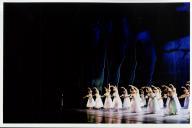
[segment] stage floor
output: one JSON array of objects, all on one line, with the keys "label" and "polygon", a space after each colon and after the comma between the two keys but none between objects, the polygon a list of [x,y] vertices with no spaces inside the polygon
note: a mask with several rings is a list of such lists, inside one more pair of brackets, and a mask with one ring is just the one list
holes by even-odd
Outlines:
[{"label": "stage floor", "polygon": [[82,116],[88,118],[81,123],[134,123],[138,124],[147,123],[157,124],[168,123],[189,123],[190,121],[190,115],[188,110],[186,109],[182,109],[179,115],[170,115],[168,116],[163,113],[163,112],[159,114],[149,114],[146,112],[146,108],[143,108],[143,111],[140,113],[130,113],[129,111],[125,110],[116,111],[112,110],[108,111],[101,109],[103,110],[99,110],[91,109],[93,110],[83,109],[74,110],[80,114],[83,115],[87,114],[85,115],[87,116]]}]

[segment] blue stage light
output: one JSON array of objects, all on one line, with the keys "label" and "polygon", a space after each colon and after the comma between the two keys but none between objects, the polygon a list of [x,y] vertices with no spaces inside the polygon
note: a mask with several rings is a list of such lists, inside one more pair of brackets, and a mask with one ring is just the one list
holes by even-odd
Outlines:
[{"label": "blue stage light", "polygon": [[137,37],[137,40],[143,43],[147,43],[150,39],[150,35],[148,31],[142,31],[144,32],[140,32]]}]

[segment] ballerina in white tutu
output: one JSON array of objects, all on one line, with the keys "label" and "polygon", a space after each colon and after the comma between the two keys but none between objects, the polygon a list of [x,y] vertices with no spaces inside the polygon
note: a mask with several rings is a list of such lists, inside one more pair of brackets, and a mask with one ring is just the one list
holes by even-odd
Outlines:
[{"label": "ballerina in white tutu", "polygon": [[101,97],[99,93],[99,90],[95,87],[94,86],[95,91],[95,95],[93,96],[96,96],[95,103],[95,104],[94,108],[99,109],[103,107],[103,103]]},{"label": "ballerina in white tutu", "polygon": [[168,96],[167,101],[166,111],[165,114],[168,115],[174,115],[179,114],[181,107],[180,103],[177,96],[176,89],[172,84],[169,84],[169,88],[168,86],[164,86],[166,87],[168,91],[167,96]]},{"label": "ballerina in white tutu", "polygon": [[161,94],[161,89],[158,87],[152,85],[153,91],[155,94],[159,104],[160,108],[162,109],[164,105],[163,104],[163,100]]},{"label": "ballerina in white tutu", "polygon": [[142,111],[141,106],[141,101],[138,88],[134,87],[136,86],[130,85],[128,85],[132,88],[130,89],[131,95],[131,99],[132,97],[131,101],[131,105],[130,110],[132,113],[138,113]]},{"label": "ballerina in white tutu", "polygon": [[163,100],[162,93],[161,89],[158,87],[157,88],[159,93],[158,97],[159,105],[160,103],[160,108],[164,108],[164,104]]},{"label": "ballerina in white tutu", "polygon": [[92,91],[89,87],[88,90],[88,95],[87,95],[82,98],[84,98],[88,97],[88,100],[86,106],[87,108],[91,109],[95,106],[95,102],[93,98]]},{"label": "ballerina in white tutu", "polygon": [[189,91],[186,87],[182,87],[184,94],[183,93],[180,97],[179,95],[179,99],[181,99],[186,98],[184,100],[184,104],[183,108],[186,109],[188,109],[189,105],[189,99],[190,95]]},{"label": "ballerina in white tutu", "polygon": [[169,100],[170,100],[170,97],[168,95],[168,91],[169,87],[165,85],[161,85],[161,86],[163,89],[163,94],[162,98],[166,101],[165,106],[165,108],[167,108]]},{"label": "ballerina in white tutu", "polygon": [[122,102],[119,95],[117,86],[110,86],[112,87],[114,92],[113,95],[114,99],[113,97],[113,108],[117,111],[122,108]]},{"label": "ballerina in white tutu", "polygon": [[189,95],[187,98],[186,96],[186,104],[185,103],[186,108],[190,109],[189,108],[189,102],[187,102],[188,101],[190,101],[190,80],[189,82],[188,80],[185,86],[188,91]]},{"label": "ballerina in white tutu", "polygon": [[147,94],[149,98],[147,108],[147,112],[152,114],[156,113],[160,113],[161,111],[160,112],[160,107],[156,96],[155,93],[154,94],[151,87],[146,87],[146,92],[149,94]]},{"label": "ballerina in white tutu", "polygon": [[121,87],[123,90],[123,94],[119,97],[123,97],[124,98],[123,101],[123,108],[125,109],[129,109],[131,105],[131,104],[128,92],[126,88],[122,87]]},{"label": "ballerina in white tutu", "polygon": [[144,88],[146,87],[141,87],[140,91],[141,103],[141,107],[145,107],[146,105],[146,98],[144,94]]},{"label": "ballerina in white tutu", "polygon": [[113,108],[113,102],[112,101],[110,92],[111,92],[110,88],[110,84],[108,84],[108,88],[105,87],[105,94],[101,97],[105,97],[104,108],[104,109],[109,110]]}]

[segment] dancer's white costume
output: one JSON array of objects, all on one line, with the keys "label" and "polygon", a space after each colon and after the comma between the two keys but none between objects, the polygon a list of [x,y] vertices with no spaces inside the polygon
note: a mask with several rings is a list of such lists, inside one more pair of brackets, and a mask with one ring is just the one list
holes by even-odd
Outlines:
[{"label": "dancer's white costume", "polygon": [[186,109],[190,108],[189,107],[190,96],[186,96],[184,102],[184,108]]},{"label": "dancer's white costume", "polygon": [[154,94],[156,95],[160,108],[164,108],[163,101],[162,96],[161,98],[161,93],[159,92]]},{"label": "dancer's white costume", "polygon": [[149,93],[148,97],[149,95],[149,98],[147,108],[147,112],[150,113],[159,113],[160,112],[160,108],[156,95],[153,93]]},{"label": "dancer's white costume", "polygon": [[88,97],[87,105],[85,105],[89,108],[94,107],[95,106],[95,102],[93,98],[92,94],[88,94],[87,98]]},{"label": "dancer's white costume", "polygon": [[106,97],[105,100],[104,104],[104,108],[107,109],[113,108],[113,103],[111,97],[110,92],[107,92],[103,95]]},{"label": "dancer's white costume", "polygon": [[134,94],[132,95],[131,106],[130,111],[133,112],[137,112],[135,113],[140,112],[142,111],[141,108],[141,102],[140,98],[138,94]]},{"label": "dancer's white costume", "polygon": [[167,99],[166,115],[167,114],[174,114],[174,115],[179,113],[181,108],[181,106],[177,96],[176,91],[177,90],[173,89],[173,95],[168,97],[170,98]]},{"label": "dancer's white costume", "polygon": [[142,107],[146,105],[146,99],[144,95],[145,94],[141,94],[141,105]]},{"label": "dancer's white costume", "polygon": [[99,109],[99,108],[103,107],[103,103],[101,97],[97,92],[95,95],[96,96],[95,103],[95,108]]},{"label": "dancer's white costume", "polygon": [[122,102],[119,95],[117,89],[113,94],[114,97],[113,102],[113,106],[115,109],[119,109],[122,108]]},{"label": "dancer's white costume", "polygon": [[124,94],[123,97],[124,97],[123,104],[123,108],[125,108],[126,109],[131,107],[131,104],[130,99],[128,94]]}]

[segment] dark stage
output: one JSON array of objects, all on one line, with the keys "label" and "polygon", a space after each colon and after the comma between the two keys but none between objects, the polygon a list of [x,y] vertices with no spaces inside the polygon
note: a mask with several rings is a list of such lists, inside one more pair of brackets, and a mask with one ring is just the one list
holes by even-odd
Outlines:
[{"label": "dark stage", "polygon": [[[190,80],[190,33],[189,25],[190,13],[189,9],[190,3],[97,3],[8,3],[4,2],[4,37],[3,88],[3,123],[87,123],[89,122],[96,123],[98,119],[102,123],[164,123],[189,123],[189,114],[184,114],[180,116],[173,116],[167,117],[152,115],[147,115],[137,116],[137,114],[125,113],[109,113],[101,111],[91,111],[86,114],[86,101],[81,98],[87,94],[87,87],[97,87],[101,94],[104,95],[104,87],[109,83],[127,88],[131,84],[137,87],[154,85],[158,87],[163,84],[168,84],[172,83],[177,89],[178,97],[182,94],[181,86]],[[183,106],[183,98],[180,101]],[[181,110],[185,113],[187,111]]]}]

